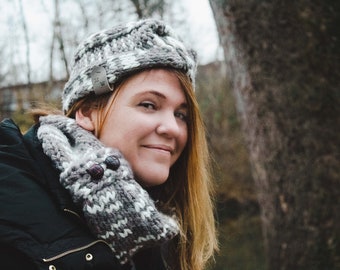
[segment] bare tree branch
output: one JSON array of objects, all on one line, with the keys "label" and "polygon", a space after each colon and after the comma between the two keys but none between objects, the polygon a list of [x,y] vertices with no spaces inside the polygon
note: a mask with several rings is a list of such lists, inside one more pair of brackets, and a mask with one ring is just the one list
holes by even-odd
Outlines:
[{"label": "bare tree branch", "polygon": [[59,49],[62,57],[62,60],[64,64],[67,77],[69,77],[69,72],[68,63],[65,51],[63,35],[62,34],[61,24],[59,10],[59,0],[55,0],[54,5],[55,3],[55,18],[54,25],[55,33],[55,37],[58,41],[59,45]]},{"label": "bare tree branch", "polygon": [[22,27],[23,27],[25,41],[26,49],[25,55],[26,59],[26,65],[27,71],[26,69],[27,82],[29,86],[31,83],[31,76],[30,57],[30,41],[29,39],[27,26],[24,13],[23,11],[22,0],[19,0],[19,7],[21,18]]}]

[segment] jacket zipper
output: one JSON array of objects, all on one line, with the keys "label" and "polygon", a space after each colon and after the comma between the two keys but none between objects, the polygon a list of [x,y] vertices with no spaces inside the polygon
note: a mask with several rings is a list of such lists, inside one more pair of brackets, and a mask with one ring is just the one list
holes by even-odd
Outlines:
[{"label": "jacket zipper", "polygon": [[80,215],[74,211],[70,210],[66,208],[64,208],[63,211],[66,212],[70,213],[76,216],[81,219]]},{"label": "jacket zipper", "polygon": [[66,251],[50,258],[43,258],[42,260],[45,262],[50,262],[52,261],[60,258],[70,254],[73,253],[86,249],[98,243],[103,243],[110,247],[108,243],[103,240],[99,240],[95,241],[90,243],[90,244],[77,248]]}]

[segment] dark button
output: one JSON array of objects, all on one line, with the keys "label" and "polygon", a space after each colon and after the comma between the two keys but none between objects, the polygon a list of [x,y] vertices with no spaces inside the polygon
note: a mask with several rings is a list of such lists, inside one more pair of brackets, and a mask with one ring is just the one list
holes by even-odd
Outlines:
[{"label": "dark button", "polygon": [[104,173],[104,169],[101,165],[97,164],[92,165],[90,168],[89,167],[86,171],[90,174],[92,179],[94,180],[98,180],[101,179]]},{"label": "dark button", "polygon": [[108,168],[112,170],[117,170],[119,168],[120,164],[120,163],[119,159],[115,156],[111,155],[112,156],[108,156],[105,160],[106,161],[104,161]]}]

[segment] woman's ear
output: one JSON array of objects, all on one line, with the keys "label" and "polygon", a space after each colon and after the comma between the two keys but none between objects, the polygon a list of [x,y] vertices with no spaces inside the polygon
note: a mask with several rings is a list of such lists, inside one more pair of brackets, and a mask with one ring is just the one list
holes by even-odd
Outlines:
[{"label": "woman's ear", "polygon": [[75,114],[75,119],[77,124],[86,130],[91,131],[91,132],[95,130],[95,124],[94,126],[92,111],[85,114],[81,109],[79,110],[77,110]]}]

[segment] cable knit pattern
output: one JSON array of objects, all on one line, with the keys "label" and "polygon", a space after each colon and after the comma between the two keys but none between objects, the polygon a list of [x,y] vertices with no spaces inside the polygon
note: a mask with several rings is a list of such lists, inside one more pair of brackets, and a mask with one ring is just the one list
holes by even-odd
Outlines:
[{"label": "cable knit pattern", "polygon": [[147,19],[128,24],[124,26],[120,25],[114,28],[102,31],[94,34],[85,40],[78,46],[73,60],[72,71],[68,82],[66,83],[62,97],[63,101],[63,110],[66,111],[79,99],[86,96],[95,91],[91,75],[94,68],[101,67],[105,69],[105,80],[112,85],[124,76],[132,72],[154,67],[169,67],[186,72],[194,84],[197,65],[196,53],[192,50],[186,48],[180,38],[174,33],[173,29],[161,22],[153,19]]},{"label": "cable knit pattern", "polygon": [[86,220],[91,231],[99,238],[107,241],[118,260],[123,264],[130,260],[134,253],[141,248],[163,243],[173,238],[180,231],[175,219],[158,211],[153,201],[148,194],[134,179],[130,166],[118,150],[106,147],[91,133],[78,126],[74,120],[63,116],[51,115],[40,118],[40,125],[37,134],[45,154],[50,157],[54,165],[60,172],[60,182],[70,193],[75,203],[81,206]]}]

